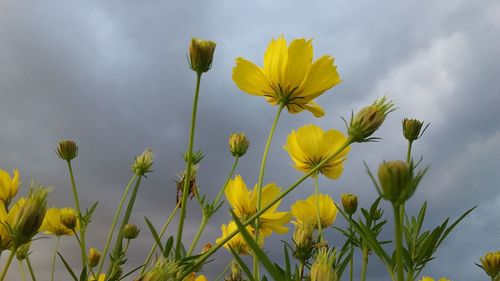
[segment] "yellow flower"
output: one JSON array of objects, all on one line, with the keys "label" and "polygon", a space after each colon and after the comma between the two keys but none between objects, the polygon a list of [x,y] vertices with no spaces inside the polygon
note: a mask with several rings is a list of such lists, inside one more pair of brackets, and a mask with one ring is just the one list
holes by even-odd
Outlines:
[{"label": "yellow flower", "polygon": [[1,169],[0,170],[0,201],[2,201],[7,205],[9,204],[11,199],[17,194],[20,182],[19,176],[19,172],[17,169],[13,171],[14,174],[12,178],[10,176],[7,172]]},{"label": "yellow flower", "polygon": [[[249,191],[245,183],[240,175],[236,175],[234,179],[230,180],[225,190],[225,194],[228,201],[237,216],[242,220],[246,220],[257,212],[257,193],[255,190]],[[289,229],[285,225],[290,221],[291,217],[290,212],[275,212],[282,201],[280,200],[261,215],[259,221],[260,223],[259,232],[265,235],[270,235],[272,231],[282,234],[286,233]],[[280,194],[281,188],[272,183],[263,187],[262,190],[261,199],[262,207],[266,206]]]},{"label": "yellow flower", "polygon": [[207,281],[207,278],[203,275],[196,276],[196,275],[194,272],[192,273],[185,278],[184,279],[183,281]]},{"label": "yellow flower", "polygon": [[[296,131],[292,131],[287,138],[287,142],[284,148],[290,156],[296,169],[305,173],[311,170],[322,161],[329,157],[339,149],[347,139],[342,133],[336,130],[323,131],[320,127],[312,124],[301,127]],[[318,171],[331,179],[336,179],[341,176],[343,169],[343,163],[351,147],[347,147],[336,156],[324,164]]]},{"label": "yellow flower", "polygon": [[10,232],[8,228],[5,224],[8,224],[8,215],[3,201],[0,201],[0,251],[7,250],[10,246],[11,240],[11,236]]},{"label": "yellow flower", "polygon": [[485,255],[485,256],[480,258],[481,263],[484,270],[488,275],[492,277],[497,277],[495,276],[500,275],[500,251],[495,251],[497,252],[490,252]]},{"label": "yellow flower", "polygon": [[[316,206],[318,198],[315,194],[309,196],[306,200],[299,200],[294,203],[291,207],[292,214],[295,218],[297,223],[306,225],[309,224],[314,226],[314,228],[318,229],[318,214]],[[337,208],[334,203],[334,202],[330,196],[325,194],[319,194],[319,216],[321,220],[322,228],[325,228],[333,224],[336,218],[337,212]]]},{"label": "yellow flower", "polygon": [[91,276],[92,277],[89,277],[88,281],[105,281],[106,275],[102,273],[101,273],[98,278],[99,279],[95,279],[95,278]]},{"label": "yellow flower", "polygon": [[[229,250],[231,248],[238,254],[246,255],[250,254],[251,250],[244,238],[238,233],[225,244],[223,246]],[[221,243],[223,239],[238,229],[236,223],[232,220],[228,225],[224,224],[221,225],[222,236],[216,239],[216,243]],[[250,225],[245,227],[247,231],[252,234],[255,232]],[[263,237],[259,235],[259,244],[263,243]]]},{"label": "yellow flower", "polygon": [[[424,277],[419,281],[434,281],[434,279],[430,277],[424,276],[426,277]],[[443,278],[441,278],[437,281],[451,281],[450,279],[442,277]]]},{"label": "yellow flower", "polygon": [[[48,234],[59,236],[66,235],[73,235],[73,230],[65,226],[61,221],[61,217],[64,214],[76,214],[75,210],[71,208],[61,208],[63,209],[55,208],[48,209],[40,230]],[[75,231],[78,227],[78,224],[75,229]]]},{"label": "yellow flower", "polygon": [[263,68],[241,57],[236,59],[236,65],[233,69],[232,79],[242,91],[252,95],[264,96],[268,102],[274,105],[281,103],[285,105],[290,113],[294,114],[308,109],[316,118],[324,115],[323,109],[312,100],[342,81],[335,66],[333,57],[325,55],[313,62],[313,48],[311,40],[295,39],[288,46],[283,36],[271,41],[264,56]]}]

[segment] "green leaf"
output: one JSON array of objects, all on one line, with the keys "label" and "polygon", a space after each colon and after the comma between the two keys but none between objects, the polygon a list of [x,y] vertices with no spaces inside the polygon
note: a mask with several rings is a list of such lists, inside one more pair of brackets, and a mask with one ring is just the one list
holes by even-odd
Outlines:
[{"label": "green leaf", "polygon": [[[162,253],[166,252],[165,251],[162,244],[157,232],[156,231],[154,227],[150,221],[147,217],[144,217],[147,225],[150,231],[151,232],[156,244],[159,248]],[[166,258],[168,257],[163,256]]]},{"label": "green leaf", "polygon": [[240,266],[240,267],[245,273],[249,281],[255,281],[255,279],[253,277],[252,273],[248,267],[238,254],[231,246],[229,246],[230,250],[234,257],[236,261]]},{"label": "green leaf", "polygon": [[57,253],[67,270],[71,276],[72,276],[73,280],[78,281],[78,279],[73,271],[62,255],[58,252]]},{"label": "green leaf", "polygon": [[173,246],[174,240],[173,236],[170,236],[165,245],[164,251],[163,254],[164,257],[168,257],[170,253]]}]

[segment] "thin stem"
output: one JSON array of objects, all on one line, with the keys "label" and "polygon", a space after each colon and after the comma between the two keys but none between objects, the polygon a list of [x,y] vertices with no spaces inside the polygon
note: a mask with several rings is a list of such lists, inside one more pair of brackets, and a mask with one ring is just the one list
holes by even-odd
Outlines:
[{"label": "thin stem", "polygon": [[[176,213],[179,208],[179,204],[177,204],[165,223],[160,232],[159,237],[161,239],[169,225]],[[153,243],[153,245],[144,263],[144,265],[141,270],[139,276],[141,276],[145,271],[156,249],[157,245],[156,243]]]},{"label": "thin stem", "polygon": [[20,273],[21,276],[23,281],[26,281],[26,277],[23,265],[22,264],[22,260],[18,260],[19,269]]},{"label": "thin stem", "polygon": [[232,263],[232,260],[216,278],[215,281],[219,281],[226,273],[231,267]]},{"label": "thin stem", "polygon": [[366,279],[367,270],[368,258],[368,246],[364,241],[362,244],[362,266],[361,277],[361,281],[365,281]]},{"label": "thin stem", "polygon": [[199,93],[202,73],[201,72],[197,72],[196,86],[194,99],[193,101],[192,116],[190,133],[188,151],[188,158],[183,190],[181,204],[181,212],[179,220],[176,245],[175,250],[175,257],[176,259],[180,258],[180,252],[182,241],[182,237],[185,217],[186,215],[187,200],[189,191],[189,186],[191,181],[192,167],[192,155],[194,143],[194,138],[196,123],[196,119]]},{"label": "thin stem", "polygon": [[[350,242],[351,253],[352,253],[350,260],[350,264],[349,279],[351,281],[353,281],[353,277],[354,265],[353,261],[354,259],[354,246],[352,240]],[[354,235],[354,233],[352,228],[349,224],[349,230],[351,237],[350,239],[353,239]],[[350,214],[349,217],[350,220],[352,220],[352,214]]]},{"label": "thin stem", "polygon": [[0,281],[4,281],[6,275],[12,261],[14,257],[17,250],[18,249],[12,249],[10,252],[8,259],[0,276]]},{"label": "thin stem", "polygon": [[28,268],[32,281],[36,281],[36,279],[33,268],[30,261],[29,256],[27,256],[26,259],[26,263],[28,267]]},{"label": "thin stem", "polygon": [[72,168],[71,161],[69,160],[68,159],[67,163],[70,176],[73,193],[75,202],[76,210],[77,208],[79,222],[80,226],[80,231],[81,241],[80,246],[81,250],[82,266],[84,269],[86,266],[86,252],[85,235],[86,227],[85,223],[83,223],[81,210],[79,202],[78,195],[76,187],[75,180]]},{"label": "thin stem", "polygon": [[187,256],[191,256],[201,236],[201,235],[209,220],[208,219],[204,214],[199,228],[189,249],[187,253]]},{"label": "thin stem", "polygon": [[408,143],[407,156],[407,163],[410,164],[411,158],[412,145],[413,141],[409,141]]},{"label": "thin stem", "polygon": [[130,243],[131,239],[127,239],[126,245],[124,251],[125,254],[127,252],[130,245]]},{"label": "thin stem", "polygon": [[235,160],[232,167],[228,177],[227,178],[224,184],[219,191],[214,201],[214,206],[217,206],[217,204],[224,193],[227,186],[229,182],[232,177],[237,166],[238,165],[239,157],[235,157]]},{"label": "thin stem", "polygon": [[323,242],[322,227],[322,223],[320,211],[320,204],[319,181],[317,173],[314,177],[313,175],[314,184],[316,199],[316,210],[318,229],[318,240],[319,242]]},{"label": "thin stem", "polygon": [[[294,183],[288,187],[285,191],[278,196],[267,205],[258,211],[244,222],[243,221],[243,226],[246,226],[252,223],[260,216],[279,201],[286,196],[291,192],[304,181],[323,167],[323,165],[335,157],[351,144],[353,143],[352,139],[348,138],[331,156],[326,158],[318,164],[312,169],[307,173],[306,173]],[[224,238],[218,243],[209,250],[200,256],[197,261],[180,275],[177,280],[179,281],[181,280],[193,271],[193,269],[197,268],[204,263],[204,261],[212,255],[219,249],[236,235],[240,232],[235,230]]]},{"label": "thin stem", "polygon": [[[271,127],[266,143],[261,161],[260,170],[257,184],[256,188],[257,192],[257,210],[261,210],[262,198],[262,188],[268,155],[273,136],[281,113],[285,105],[284,102],[280,103],[274,120]],[[253,275],[256,280],[260,280],[259,265],[258,259],[257,255],[253,255]],[[259,219],[258,216],[256,220],[255,238],[257,242],[259,238]]]},{"label": "thin stem", "polygon": [[[129,221],[134,205],[138,191],[142,178],[142,176],[138,176],[137,180],[128,203],[120,228],[118,230],[117,236],[114,249],[115,252],[121,252],[123,243],[123,230],[125,226]],[[115,261],[110,264],[110,265],[108,269],[107,276],[110,276],[112,270],[116,262],[121,262],[119,261]]]},{"label": "thin stem", "polygon": [[99,276],[102,270],[103,265],[106,258],[116,225],[124,203],[128,194],[130,188],[135,179],[136,179],[137,175],[134,174],[126,186],[121,199],[118,206],[113,219],[111,227],[110,227],[106,241],[106,243],[101,256],[102,257],[99,264],[97,272],[97,276]]},{"label": "thin stem", "polygon": [[54,279],[55,269],[56,257],[59,245],[60,237],[61,236],[57,236],[53,254],[52,259],[51,276],[51,280],[53,281]]},{"label": "thin stem", "polygon": [[397,205],[393,204],[394,214],[395,226],[395,230],[396,252],[396,260],[397,280],[400,281],[404,281],[404,272],[402,254],[402,234],[401,215],[400,213],[401,209],[399,205]]}]

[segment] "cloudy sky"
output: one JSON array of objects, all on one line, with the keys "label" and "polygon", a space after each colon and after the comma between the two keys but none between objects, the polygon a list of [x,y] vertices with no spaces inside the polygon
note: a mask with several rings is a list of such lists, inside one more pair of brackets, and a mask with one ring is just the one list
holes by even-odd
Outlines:
[{"label": "cloudy sky", "polygon": [[[383,138],[382,142],[353,146],[342,177],[339,181],[321,180],[320,188],[338,200],[342,192],[358,193],[364,206],[376,198],[376,193],[364,171],[363,160],[374,170],[382,160],[404,159],[406,146],[400,131],[401,118],[418,118],[431,123],[424,137],[415,144],[414,156],[423,156],[423,163],[432,167],[409,204],[408,211],[413,214],[425,199],[429,204],[426,227],[433,227],[448,217],[455,218],[472,206],[479,206],[444,243],[424,273],[436,277],[447,276],[454,280],[488,280],[474,264],[483,253],[499,249],[500,177],[498,162],[500,158],[500,79],[500,3],[496,1],[387,1],[121,1],[28,1],[0,0],[0,168],[7,170],[19,168],[25,193],[32,180],[55,187],[49,205],[73,206],[68,175],[64,164],[53,152],[59,139],[70,138],[79,142],[80,154],[74,164],[78,186],[84,207],[100,201],[89,231],[90,245],[101,249],[119,197],[131,174],[129,168],[134,156],[150,145],[156,153],[154,171],[141,187],[132,221],[143,227],[142,237],[131,245],[130,263],[140,265],[152,243],[142,217],[148,216],[159,229],[174,206],[175,174],[184,168],[180,155],[186,148],[195,75],[187,66],[186,51],[191,36],[215,40],[218,44],[212,70],[203,78],[195,146],[206,153],[198,177],[200,188],[212,198],[224,180],[233,161],[226,146],[230,132],[245,131],[251,140],[251,148],[237,169],[251,186],[257,180],[258,166],[267,134],[276,110],[262,99],[242,93],[230,79],[235,57],[241,56],[260,63],[269,40],[283,34],[288,40],[301,37],[313,38],[315,55],[332,54],[344,82],[316,100],[327,110],[327,115],[319,120],[306,112],[296,115],[284,114],[279,123],[269,160],[266,181],[286,186],[299,177],[282,147],[290,131],[308,123],[344,130],[341,118],[385,94],[396,100],[399,109],[391,115],[377,135]],[[34,243],[33,262],[41,280],[49,280],[49,258],[54,240],[39,240]],[[220,224],[229,220],[226,206],[206,230],[200,243],[211,242],[220,234]],[[196,203],[192,201],[188,215],[189,221],[186,242],[191,240],[200,218]],[[387,275],[375,256],[370,259],[369,280],[387,280]],[[312,193],[311,182],[306,182],[281,204],[283,210],[292,202]],[[76,266],[79,258],[73,238],[63,238],[62,251]],[[230,259],[223,251],[204,270],[212,278]],[[281,247],[271,247],[288,235],[270,239],[267,249],[272,256],[279,257]],[[19,280],[17,266],[12,266],[7,280]],[[344,240],[331,230],[327,239],[339,244]],[[61,264],[55,280],[69,280]],[[387,203],[387,217],[392,219]],[[340,217],[336,224],[346,224]]]}]

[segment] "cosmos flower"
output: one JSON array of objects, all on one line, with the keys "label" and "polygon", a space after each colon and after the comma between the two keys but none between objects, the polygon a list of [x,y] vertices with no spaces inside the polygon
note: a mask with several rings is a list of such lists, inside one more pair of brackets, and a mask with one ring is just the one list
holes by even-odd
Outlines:
[{"label": "cosmos flower", "polygon": [[334,203],[334,202],[330,196],[326,194],[319,194],[317,197],[315,194],[310,196],[305,200],[297,200],[291,207],[291,211],[296,221],[296,223],[306,225],[313,225],[315,229],[318,229],[318,214],[316,206],[319,197],[319,215],[321,222],[322,228],[325,228],[333,224],[336,218],[337,212],[337,208]]}]

